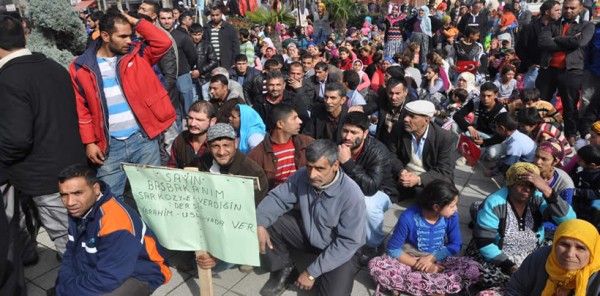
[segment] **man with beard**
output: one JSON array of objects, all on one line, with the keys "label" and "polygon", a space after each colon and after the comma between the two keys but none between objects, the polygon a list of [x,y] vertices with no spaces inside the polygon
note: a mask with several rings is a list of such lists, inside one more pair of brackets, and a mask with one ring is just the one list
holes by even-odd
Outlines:
[{"label": "man with beard", "polygon": [[391,134],[391,140],[388,146],[391,154],[392,176],[397,181],[401,200],[418,196],[424,187],[432,181],[438,179],[444,179],[452,183],[454,166],[452,159],[452,134],[431,121],[435,111],[433,103],[423,100],[406,103],[403,121],[395,124]]},{"label": "man with beard", "polygon": [[[75,93],[81,138],[86,147],[86,154],[90,162],[98,167],[97,178],[108,184],[118,198],[123,194],[126,177],[120,166],[121,162],[160,166],[158,136],[172,124],[176,116],[175,111],[166,91],[151,67],[168,51],[172,43],[165,32],[144,19],[139,20],[116,10],[109,10],[100,20],[100,38],[90,45],[84,53],[73,61],[69,69]],[[143,36],[148,46],[143,47],[140,42],[132,42],[133,28]]]},{"label": "man with beard", "polygon": [[188,129],[182,132],[175,140],[172,147],[170,160],[167,166],[174,168],[184,168],[192,165],[196,159],[202,157],[207,151],[208,146],[207,137],[207,129],[216,123],[215,110],[214,106],[210,102],[204,101],[196,101],[190,108],[188,112],[187,124]]},{"label": "man with beard", "polygon": [[341,142],[338,148],[338,159],[344,172],[358,184],[363,193],[366,207],[366,245],[363,249],[361,263],[365,264],[382,249],[378,249],[384,241],[386,234],[383,230],[384,213],[391,207],[390,197],[396,199],[398,194],[393,181],[389,164],[390,157],[389,152],[385,145],[369,134],[370,121],[368,115],[362,112],[355,111],[347,114],[342,123],[341,134]]},{"label": "man with beard", "polygon": [[269,181],[269,188],[271,189],[284,182],[299,169],[305,166],[306,162],[306,158],[305,154],[307,145],[315,140],[311,137],[299,134],[300,133],[302,121],[296,111],[289,105],[276,105],[270,112],[268,125],[271,131],[268,137],[265,137],[263,141],[249,152],[248,156],[258,163],[262,167],[266,174]]}]

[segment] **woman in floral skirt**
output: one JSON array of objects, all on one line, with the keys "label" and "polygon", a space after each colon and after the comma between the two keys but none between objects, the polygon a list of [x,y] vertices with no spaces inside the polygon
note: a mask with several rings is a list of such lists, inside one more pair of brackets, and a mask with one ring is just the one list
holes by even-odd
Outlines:
[{"label": "woman in floral skirt", "polygon": [[387,245],[387,254],[373,259],[369,265],[371,275],[377,284],[377,294],[382,289],[417,295],[424,295],[456,293],[462,290],[479,279],[481,266],[476,262],[468,258],[454,256],[461,250],[462,242],[458,217],[457,213],[458,191],[453,184],[443,180],[437,180],[427,185],[419,199],[419,203],[406,210],[400,217],[396,225],[392,236]]}]

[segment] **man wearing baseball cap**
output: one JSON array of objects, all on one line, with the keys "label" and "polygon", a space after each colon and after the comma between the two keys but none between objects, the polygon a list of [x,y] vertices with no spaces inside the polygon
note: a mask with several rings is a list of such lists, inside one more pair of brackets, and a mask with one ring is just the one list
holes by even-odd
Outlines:
[{"label": "man wearing baseball cap", "polygon": [[400,199],[405,199],[417,196],[428,183],[436,179],[445,179],[452,182],[454,166],[452,160],[452,135],[447,131],[432,122],[435,111],[433,103],[423,100],[406,103],[404,121],[399,121],[393,126],[389,147],[392,158],[392,175],[397,180],[400,193]]}]

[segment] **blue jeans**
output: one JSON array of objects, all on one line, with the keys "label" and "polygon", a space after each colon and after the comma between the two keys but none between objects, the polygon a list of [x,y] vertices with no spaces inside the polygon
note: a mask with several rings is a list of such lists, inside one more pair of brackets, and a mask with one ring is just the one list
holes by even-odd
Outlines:
[{"label": "blue jeans", "polygon": [[194,87],[191,75],[189,73],[178,76],[177,79],[176,85],[180,95],[180,99],[182,103],[183,108],[182,112],[184,118],[187,118],[187,113],[194,101]]},{"label": "blue jeans", "polygon": [[97,174],[97,178],[110,186],[111,191],[116,197],[121,198],[123,194],[126,181],[126,175],[121,169],[120,164],[124,162],[138,164],[160,166],[160,158],[158,138],[153,139],[149,139],[139,131],[124,140],[119,140],[111,137],[109,141],[109,151],[104,161],[104,164],[98,168]]},{"label": "blue jeans", "polygon": [[381,191],[377,191],[374,195],[365,197],[366,211],[365,213],[367,221],[366,228],[366,246],[374,248],[380,246],[383,242],[386,235],[383,228],[384,213],[390,208],[392,204],[387,194]]},{"label": "blue jeans", "polygon": [[535,82],[537,78],[539,70],[539,66],[537,66],[529,69],[524,75],[524,87],[525,89],[530,88],[535,88]]}]

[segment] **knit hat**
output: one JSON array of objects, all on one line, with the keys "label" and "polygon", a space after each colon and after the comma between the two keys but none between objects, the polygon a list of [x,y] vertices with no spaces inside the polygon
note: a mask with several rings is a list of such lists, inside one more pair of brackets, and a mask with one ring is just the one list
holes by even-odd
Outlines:
[{"label": "knit hat", "polygon": [[228,138],[234,140],[237,138],[236,133],[234,129],[231,125],[224,123],[218,123],[208,128],[207,134],[207,140],[210,142],[217,139],[224,138]]},{"label": "knit hat", "polygon": [[595,133],[600,135],[600,121],[596,121],[591,127],[591,131],[595,132]]},{"label": "knit hat", "polygon": [[559,162],[562,162],[565,156],[564,148],[562,144],[555,138],[550,138],[539,144],[538,149],[545,151],[549,153],[555,158],[559,160]]},{"label": "knit hat", "polygon": [[540,172],[538,167],[534,164],[523,162],[519,162],[514,164],[507,170],[506,175],[505,181],[507,186],[511,186],[517,183],[519,180],[518,176],[524,174],[528,174],[533,172],[534,174],[539,175]]},{"label": "knit hat", "polygon": [[430,118],[434,116],[435,112],[435,107],[433,103],[429,101],[423,100],[416,100],[418,101],[413,101],[406,104],[405,109],[408,113],[409,112],[413,114],[426,116],[430,117]]}]

